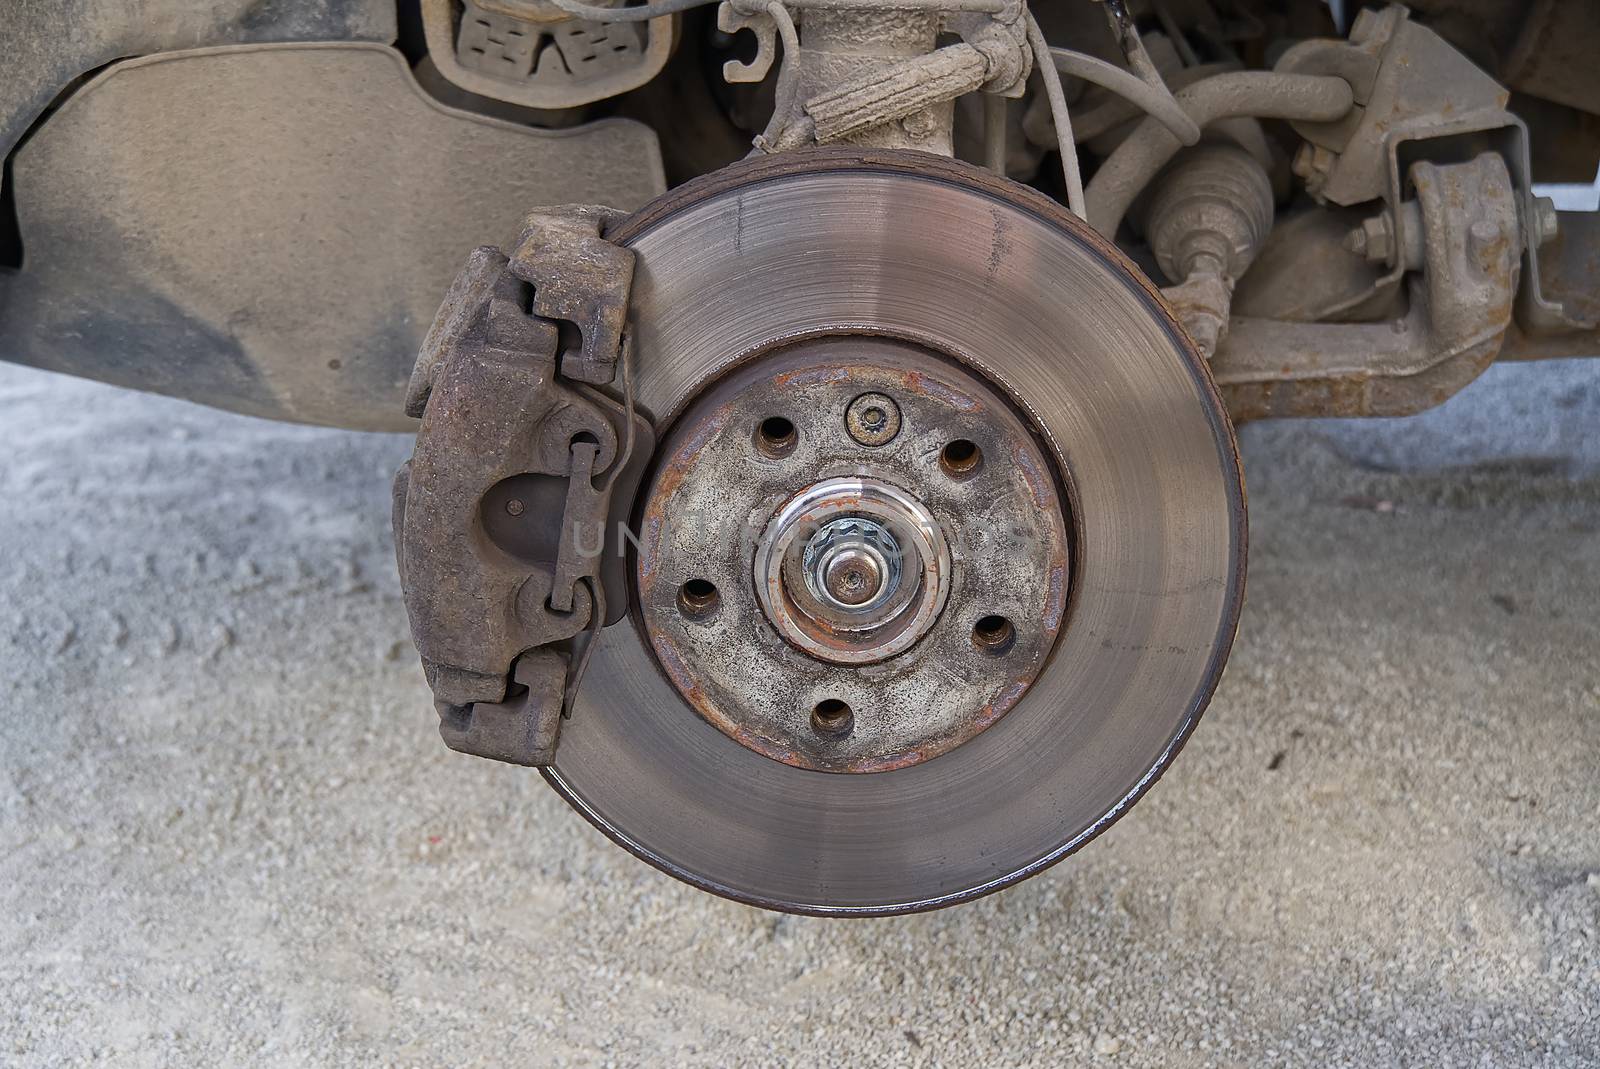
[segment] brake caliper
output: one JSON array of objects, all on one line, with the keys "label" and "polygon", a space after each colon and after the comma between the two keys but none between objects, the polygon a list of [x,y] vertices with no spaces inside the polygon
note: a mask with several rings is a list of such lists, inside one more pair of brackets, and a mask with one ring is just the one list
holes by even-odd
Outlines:
[{"label": "brake caliper", "polygon": [[[633,411],[625,323],[635,255],[602,236],[622,213],[599,207],[571,206],[535,212],[510,257],[491,247],[476,248],[453,284],[423,343],[408,390],[407,413],[422,418],[412,458],[398,473],[393,490],[396,551],[408,615],[447,745],[462,752],[523,765],[549,765],[588,649],[602,626],[620,619],[627,607],[620,530],[654,444],[651,424]],[[620,378],[620,399],[605,390]]]}]

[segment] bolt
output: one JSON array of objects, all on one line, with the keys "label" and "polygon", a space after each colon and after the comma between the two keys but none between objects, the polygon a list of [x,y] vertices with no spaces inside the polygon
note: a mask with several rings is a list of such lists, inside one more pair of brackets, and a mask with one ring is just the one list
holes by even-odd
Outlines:
[{"label": "bolt", "polygon": [[901,124],[906,133],[915,140],[924,140],[934,135],[938,128],[939,123],[934,110],[929,108],[911,114],[901,120]]},{"label": "bolt", "polygon": [[872,600],[882,587],[882,570],[876,559],[862,548],[845,546],[828,556],[821,575],[823,589],[836,601],[844,605],[853,607]]},{"label": "bolt", "polygon": [[519,516],[524,512],[524,503],[519,499],[512,498],[508,500],[505,505],[505,511],[510,515],[514,517]]},{"label": "bolt", "polygon": [[1541,196],[1533,198],[1535,245],[1542,245],[1556,237],[1559,231],[1558,213],[1553,198]]},{"label": "bolt", "polygon": [[1489,250],[1491,245],[1499,239],[1501,232],[1499,226],[1486,219],[1479,219],[1472,222],[1468,228],[1468,234],[1469,244],[1474,252],[1481,257]]},{"label": "bolt", "polygon": [[894,439],[901,427],[901,413],[895,402],[885,394],[873,392],[860,395],[851,402],[846,411],[846,428],[851,437],[860,444],[871,447],[882,446]]},{"label": "bolt", "polygon": [[1504,260],[1510,244],[1505,239],[1501,226],[1487,219],[1477,219],[1467,226],[1466,246],[1468,255],[1475,261],[1480,270],[1486,273],[1494,273],[1498,262]]}]

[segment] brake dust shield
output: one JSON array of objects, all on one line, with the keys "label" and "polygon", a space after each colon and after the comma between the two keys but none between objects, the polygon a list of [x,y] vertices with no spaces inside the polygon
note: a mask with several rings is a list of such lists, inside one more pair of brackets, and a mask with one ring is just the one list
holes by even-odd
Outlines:
[{"label": "brake dust shield", "polygon": [[[637,856],[702,889],[767,908],[830,915],[888,914],[933,908],[983,895],[1044,869],[1101,832],[1152,784],[1188,738],[1214,689],[1234,635],[1244,577],[1245,509],[1233,434],[1202,360],[1153,290],[1114,248],[1046,197],[955,162],[913,153],[838,150],[793,153],[741,163],[670,192],[607,234],[638,252],[631,307],[638,405],[654,419],[663,443],[638,506],[633,613],[603,633],[547,779],[588,820]],[[692,480],[710,512],[673,516]],[[1004,529],[998,541],[970,538],[978,527]]]}]

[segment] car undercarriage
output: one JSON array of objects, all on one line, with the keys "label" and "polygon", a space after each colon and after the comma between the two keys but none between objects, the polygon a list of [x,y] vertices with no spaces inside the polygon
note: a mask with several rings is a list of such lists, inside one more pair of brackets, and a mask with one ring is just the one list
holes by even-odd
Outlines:
[{"label": "car undercarriage", "polygon": [[268,418],[417,434],[393,488],[395,550],[411,628],[448,747],[538,770],[571,805],[625,849],[697,887],[772,909],[833,915],[893,914],[959,903],[1037,873],[1100,834],[1148,790],[1194,732],[1226,662],[1244,599],[1248,519],[1234,426],[1273,417],[1407,416],[1447,401],[1495,361],[1600,353],[1594,214],[1558,211],[1541,186],[1593,178],[1600,155],[1600,82],[1584,66],[1600,40],[1600,11],[1580,4],[1447,0],[1363,8],[1302,0],[668,0],[636,5],[555,0],[321,0],[128,16],[110,2],[77,0],[77,33],[35,8],[0,29],[14,71],[0,91],[0,357]]}]

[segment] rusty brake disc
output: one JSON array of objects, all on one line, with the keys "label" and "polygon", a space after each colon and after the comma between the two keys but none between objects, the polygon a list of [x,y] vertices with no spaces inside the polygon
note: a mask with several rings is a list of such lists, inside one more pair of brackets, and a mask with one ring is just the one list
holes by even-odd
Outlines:
[{"label": "rusty brake disc", "polygon": [[576,808],[619,844],[672,875],[715,893],[769,908],[820,914],[883,914],[935,908],[996,890],[1049,866],[1103,830],[1152,784],[1189,736],[1212,693],[1234,636],[1244,577],[1245,505],[1232,431],[1202,360],[1155,293],[1115,249],[1044,196],[963,165],[910,152],[797,152],[736,165],[672,191],[607,234],[638,254],[631,306],[639,405],[665,434],[640,503],[632,617],[604,633],[547,779]]}]

